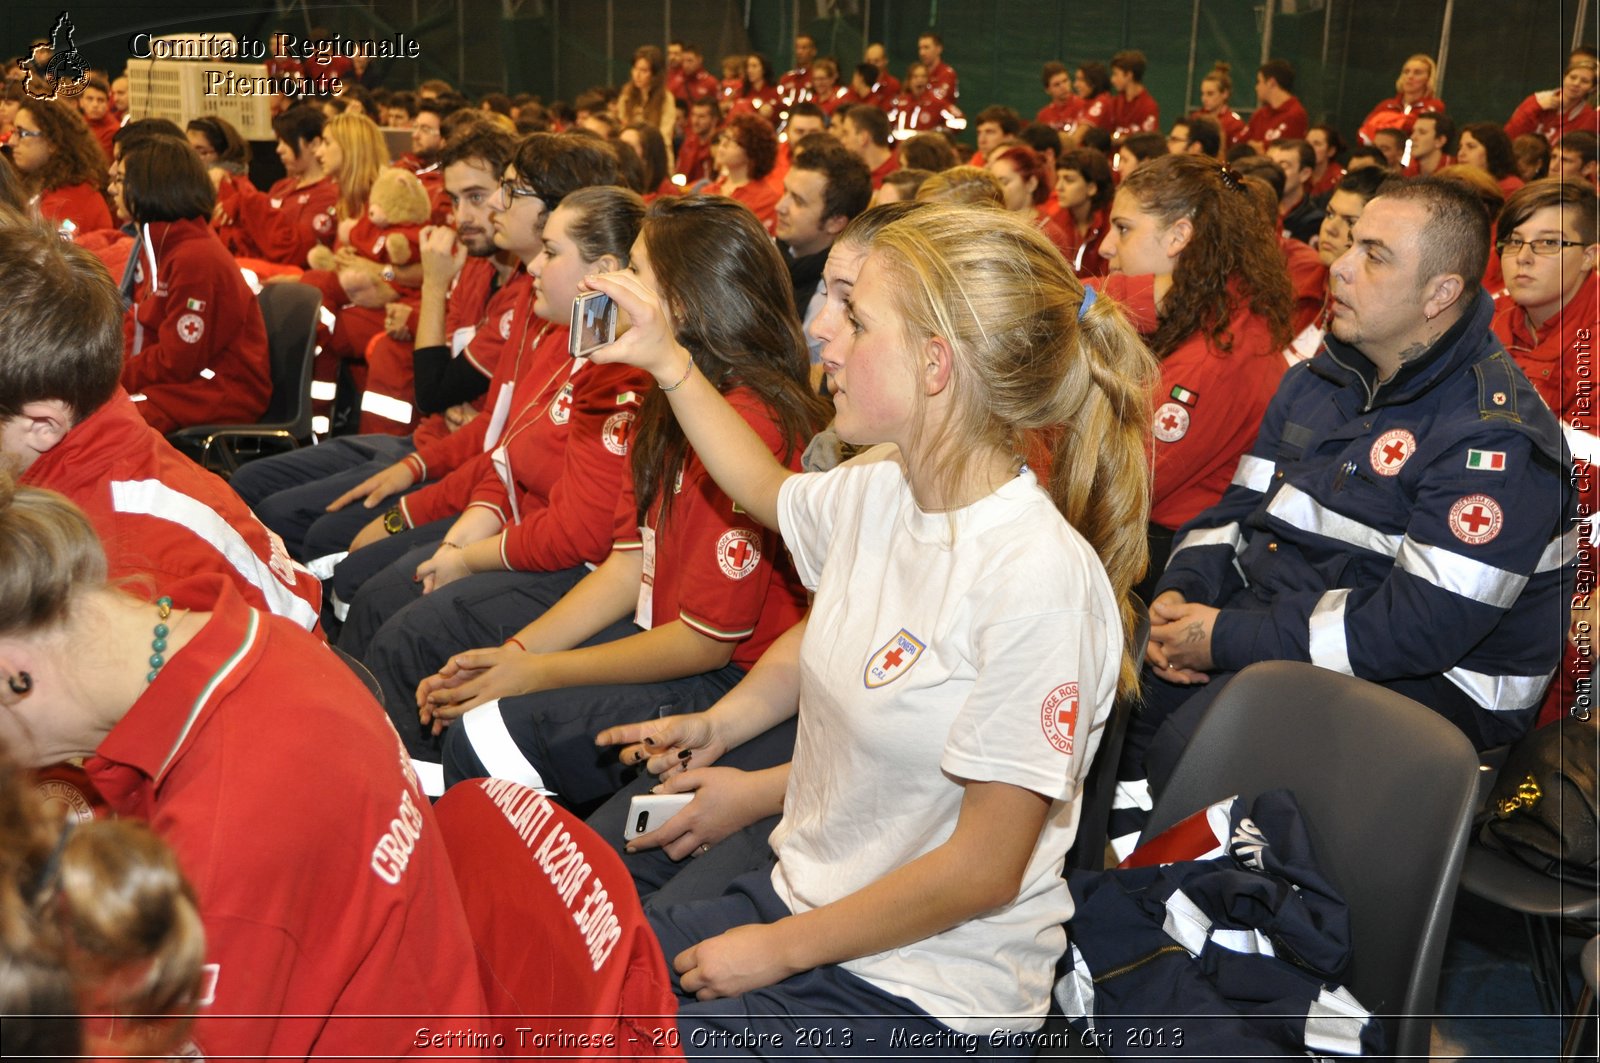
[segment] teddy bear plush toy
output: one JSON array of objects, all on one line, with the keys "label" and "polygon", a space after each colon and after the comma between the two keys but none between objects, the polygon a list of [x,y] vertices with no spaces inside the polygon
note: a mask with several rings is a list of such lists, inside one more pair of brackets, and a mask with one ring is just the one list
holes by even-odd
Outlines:
[{"label": "teddy bear plush toy", "polygon": [[418,261],[420,230],[429,220],[431,209],[429,197],[422,183],[414,174],[399,168],[389,167],[380,172],[369,194],[366,215],[351,229],[340,254],[319,245],[309,252],[307,262],[314,270],[335,271],[348,300],[356,303],[360,289],[370,289],[386,284],[395,289],[406,288],[395,279],[393,269]]}]

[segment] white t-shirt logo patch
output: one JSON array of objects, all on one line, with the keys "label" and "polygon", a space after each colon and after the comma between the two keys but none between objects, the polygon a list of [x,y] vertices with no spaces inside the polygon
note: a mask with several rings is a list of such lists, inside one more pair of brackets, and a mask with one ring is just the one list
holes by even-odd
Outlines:
[{"label": "white t-shirt logo patch", "polygon": [[1152,427],[1153,434],[1160,441],[1171,443],[1180,440],[1186,433],[1190,424],[1190,414],[1187,408],[1177,402],[1166,402],[1155,411]]},{"label": "white t-shirt logo patch", "polygon": [[186,313],[179,317],[176,327],[180,338],[187,343],[193,344],[199,341],[204,331],[204,320],[196,313]]},{"label": "white t-shirt logo patch", "polygon": [[602,432],[602,438],[607,450],[616,455],[623,456],[627,454],[632,423],[635,419],[635,414],[630,411],[623,411],[614,414],[605,421]]},{"label": "white t-shirt logo patch", "polygon": [[750,529],[736,528],[724,532],[717,542],[717,559],[722,572],[731,580],[742,580],[754,571],[760,560],[760,554],[758,533]]},{"label": "white t-shirt logo patch", "polygon": [[1079,706],[1079,689],[1077,683],[1063,683],[1050,692],[1041,705],[1041,725],[1046,738],[1053,747],[1064,754],[1072,754],[1074,746],[1074,735]]},{"label": "white t-shirt logo patch", "polygon": [[917,661],[925,648],[925,643],[902,627],[888,642],[873,653],[867,663],[863,678],[865,686],[870,689],[884,686],[900,677]]}]

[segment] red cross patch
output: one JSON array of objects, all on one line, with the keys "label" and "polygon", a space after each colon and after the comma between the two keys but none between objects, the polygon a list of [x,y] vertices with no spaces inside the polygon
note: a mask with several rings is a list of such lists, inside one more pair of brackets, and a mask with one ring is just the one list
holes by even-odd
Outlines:
[{"label": "red cross patch", "polygon": [[315,231],[321,234],[328,234],[333,228],[333,217],[331,212],[317,214],[313,219],[312,224]]},{"label": "red cross patch", "polygon": [[1370,449],[1369,458],[1373,470],[1381,476],[1396,476],[1403,466],[1416,449],[1416,440],[1412,433],[1403,429],[1395,429],[1386,432],[1379,436]]},{"label": "red cross patch", "polygon": [[716,547],[718,564],[725,576],[732,580],[742,580],[754,571],[760,560],[759,535],[756,531],[746,528],[737,528],[726,531],[719,539]]},{"label": "red cross patch", "polygon": [[1495,499],[1483,494],[1472,494],[1460,498],[1451,508],[1448,519],[1450,530],[1459,539],[1471,545],[1479,545],[1493,540],[1499,533],[1503,525],[1503,512]]},{"label": "red cross patch", "polygon": [[1079,689],[1076,682],[1060,684],[1048,694],[1041,706],[1041,726],[1047,739],[1053,747],[1063,754],[1072,754],[1074,746],[1074,733],[1079,710]]},{"label": "red cross patch", "polygon": [[558,425],[565,425],[569,422],[572,406],[574,385],[569,381],[561,389],[549,407],[549,415],[552,422]]},{"label": "red cross patch", "polygon": [[1152,427],[1153,434],[1158,440],[1170,443],[1175,442],[1184,437],[1190,425],[1190,414],[1188,409],[1180,403],[1166,402],[1155,411]]},{"label": "red cross patch", "polygon": [[602,438],[607,450],[618,456],[625,456],[628,452],[629,439],[632,424],[636,415],[630,411],[621,411],[608,418],[603,427]]},{"label": "red cross patch", "polygon": [[864,685],[870,689],[884,686],[897,679],[912,667],[925,649],[925,643],[902,627],[886,644],[877,649],[868,659],[864,673]]},{"label": "red cross patch", "polygon": [[184,313],[178,320],[176,326],[180,339],[190,344],[194,344],[200,340],[204,331],[204,320],[196,313]]},{"label": "red cross patch", "polygon": [[502,340],[508,340],[514,312],[514,310],[506,310],[501,317],[499,323],[499,333]]}]

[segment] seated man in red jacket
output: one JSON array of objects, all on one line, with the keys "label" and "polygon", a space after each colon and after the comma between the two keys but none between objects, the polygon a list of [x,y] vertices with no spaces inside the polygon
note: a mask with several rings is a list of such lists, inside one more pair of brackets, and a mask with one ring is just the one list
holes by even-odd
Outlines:
[{"label": "seated man in red jacket", "polygon": [[309,631],[316,628],[322,593],[318,580],[290,560],[285,550],[222,480],[194,465],[145,422],[118,382],[123,363],[121,299],[113,282],[92,254],[38,228],[0,229],[0,377],[0,458],[26,485],[49,488],[64,494],[86,512],[107,552],[110,579],[142,578],[152,600],[168,585],[199,573],[224,575],[249,604],[288,618]]}]

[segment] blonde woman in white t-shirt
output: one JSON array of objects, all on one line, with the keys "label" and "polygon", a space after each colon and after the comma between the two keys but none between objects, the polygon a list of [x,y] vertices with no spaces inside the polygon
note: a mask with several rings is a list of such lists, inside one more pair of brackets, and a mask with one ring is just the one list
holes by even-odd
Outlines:
[{"label": "blonde woman in white t-shirt", "polygon": [[[1059,870],[1077,824],[1077,794],[1115,693],[1137,682],[1127,593],[1146,565],[1148,401],[1156,364],[1116,308],[1087,295],[1058,251],[1028,225],[992,211],[930,206],[875,234],[843,313],[816,326],[825,369],[836,386],[836,430],[845,443],[885,444],[826,474],[797,474],[781,469],[675,342],[661,307],[635,278],[614,273],[586,281],[613,296],[634,326],[594,360],[623,361],[651,372],[713,479],[759,522],[779,530],[815,600],[799,659],[799,730],[780,823],[771,837],[776,866],[738,880],[722,898],[669,909],[652,919],[685,1001],[678,1020],[684,1050],[880,1055],[892,1037],[941,1036],[987,1051],[986,1031],[1035,1029],[1042,1021],[1071,903]],[[1052,442],[1049,493],[1020,457]],[[841,1018],[797,1044],[792,1014]]]}]

